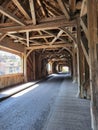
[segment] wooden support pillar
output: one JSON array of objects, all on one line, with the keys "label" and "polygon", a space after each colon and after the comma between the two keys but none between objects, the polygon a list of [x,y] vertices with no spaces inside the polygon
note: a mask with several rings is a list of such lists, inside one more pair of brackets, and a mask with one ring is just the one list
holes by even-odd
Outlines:
[{"label": "wooden support pillar", "polygon": [[81,76],[80,80],[80,84],[81,82],[80,87],[80,97],[83,98],[84,98],[84,91],[85,77],[85,60],[84,55],[81,47],[80,52],[80,78]]},{"label": "wooden support pillar", "polygon": [[56,66],[57,66],[57,62],[54,62],[53,65],[53,73],[57,73]]},{"label": "wooden support pillar", "polygon": [[33,72],[34,80],[36,80],[36,69],[35,62],[36,64],[35,59],[35,52],[33,52]]},{"label": "wooden support pillar", "polygon": [[80,70],[81,72],[80,67],[81,69],[80,60],[81,60],[80,53],[81,48],[80,45],[80,38],[81,40],[80,31],[80,20],[81,19],[77,18],[77,70],[78,84],[78,94],[80,97],[80,93],[81,83],[81,79]]},{"label": "wooden support pillar", "polygon": [[23,64],[23,68],[24,78],[24,82],[27,82],[27,59],[26,52],[24,53]]},{"label": "wooden support pillar", "polygon": [[98,18],[97,8],[98,2],[95,0],[87,0],[87,13],[88,23],[87,21],[88,25],[88,37],[89,49],[90,65],[90,79],[91,95],[91,112],[92,122],[92,126],[93,130],[98,130],[98,24],[97,26]]},{"label": "wooden support pillar", "polygon": [[77,70],[76,61],[76,48],[74,46],[73,51],[73,82],[76,82],[76,68]]},{"label": "wooden support pillar", "polygon": [[75,68],[76,73],[75,71],[76,75],[76,81],[78,84],[78,78],[77,74],[78,70],[77,65],[77,47],[76,47],[75,60],[75,66],[76,70]]},{"label": "wooden support pillar", "polygon": [[40,80],[41,76],[41,55],[39,55],[38,58],[38,77]]}]

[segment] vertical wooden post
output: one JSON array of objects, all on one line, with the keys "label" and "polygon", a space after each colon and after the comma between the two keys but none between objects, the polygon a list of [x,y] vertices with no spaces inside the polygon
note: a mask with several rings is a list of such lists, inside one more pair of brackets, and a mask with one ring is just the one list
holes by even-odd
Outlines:
[{"label": "vertical wooden post", "polygon": [[27,82],[27,59],[26,52],[25,50],[23,61],[23,68],[24,78],[24,82]]},{"label": "vertical wooden post", "polygon": [[75,50],[75,46],[73,49],[73,82],[76,82],[76,59],[75,55],[76,51]]},{"label": "vertical wooden post", "polygon": [[81,83],[81,77],[80,73],[81,69],[79,68],[81,68],[80,63],[80,59],[81,61],[80,57],[81,59],[80,54],[80,48],[81,50],[80,45],[80,38],[81,40],[80,33],[80,20],[81,19],[77,18],[77,70],[78,84],[78,94],[80,97],[80,93]]},{"label": "vertical wooden post", "polygon": [[38,71],[39,75],[38,73],[39,77],[38,76],[39,80],[41,77],[41,55],[39,55],[38,60]]},{"label": "vertical wooden post", "polygon": [[[89,49],[90,65],[90,79],[91,95],[91,108],[92,122],[92,126],[93,130],[98,130],[98,54],[97,56],[98,51],[97,48],[96,48],[98,44],[98,37],[97,32],[98,34],[97,29],[98,29],[97,26],[97,18],[98,20],[97,13],[97,4],[98,4],[96,0],[87,0],[87,13],[88,23],[87,21],[88,25],[88,37]],[[97,50],[97,52],[95,51]]]},{"label": "vertical wooden post", "polygon": [[33,70],[34,74],[33,72],[34,80],[36,80],[36,72],[35,59],[35,52],[33,52]]},{"label": "vertical wooden post", "polygon": [[78,75],[77,77],[78,73],[77,75],[78,70],[77,65],[77,47],[76,47],[75,60],[75,66],[76,70],[75,68],[76,73],[75,71],[76,75],[76,81],[78,84]]}]

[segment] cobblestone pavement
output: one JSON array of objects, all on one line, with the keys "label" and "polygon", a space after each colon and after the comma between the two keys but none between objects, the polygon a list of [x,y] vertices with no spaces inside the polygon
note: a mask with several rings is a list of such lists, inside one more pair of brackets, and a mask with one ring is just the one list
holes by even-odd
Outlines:
[{"label": "cobblestone pavement", "polygon": [[61,86],[59,94],[54,105],[54,107],[51,113],[50,114],[46,124],[44,128],[44,130],[91,130],[91,125],[90,108],[90,101],[88,100],[83,99],[79,99],[76,95],[77,95],[78,88],[76,84],[71,83],[70,80],[65,80],[62,84],[62,86]]},{"label": "cobblestone pavement", "polygon": [[19,93],[15,95],[0,103],[0,130],[40,130],[42,129],[49,114],[49,113],[52,109],[52,107],[57,97],[60,90],[61,85],[64,80],[64,76],[63,78],[60,74],[60,76],[56,76],[40,83],[35,85],[30,88]]}]

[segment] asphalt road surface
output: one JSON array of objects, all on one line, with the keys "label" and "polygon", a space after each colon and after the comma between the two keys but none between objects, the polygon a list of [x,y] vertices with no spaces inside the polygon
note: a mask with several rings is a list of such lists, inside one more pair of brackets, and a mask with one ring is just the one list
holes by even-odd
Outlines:
[{"label": "asphalt road surface", "polygon": [[47,121],[48,116],[53,107],[54,102],[55,102],[61,87],[61,85],[63,82],[65,78],[65,76],[60,74],[52,77],[33,86],[28,89],[21,92],[1,102],[0,103],[0,130],[42,130],[46,121]]}]

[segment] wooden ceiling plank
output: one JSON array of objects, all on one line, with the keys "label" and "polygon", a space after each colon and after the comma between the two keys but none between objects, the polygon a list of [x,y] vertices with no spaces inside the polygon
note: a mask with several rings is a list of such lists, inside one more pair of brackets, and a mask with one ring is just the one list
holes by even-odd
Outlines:
[{"label": "wooden ceiling plank", "polygon": [[15,5],[17,6],[20,11],[25,17],[27,19],[31,19],[27,12],[26,11],[23,7],[21,3],[20,4],[19,0],[12,0]]},{"label": "wooden ceiling plank", "polygon": [[59,4],[60,8],[61,6],[62,11],[65,15],[68,20],[70,20],[70,17],[68,9],[67,9],[65,4],[64,4],[63,0],[57,0]]},{"label": "wooden ceiling plank", "polygon": [[0,7],[0,13],[1,13],[9,18],[19,24],[23,26],[25,25],[24,22],[23,22],[18,18],[14,15],[1,6]]},{"label": "wooden ceiling plank", "polygon": [[34,0],[29,0],[29,2],[31,13],[32,18],[34,26],[35,24],[36,26],[36,17],[34,4]]}]

